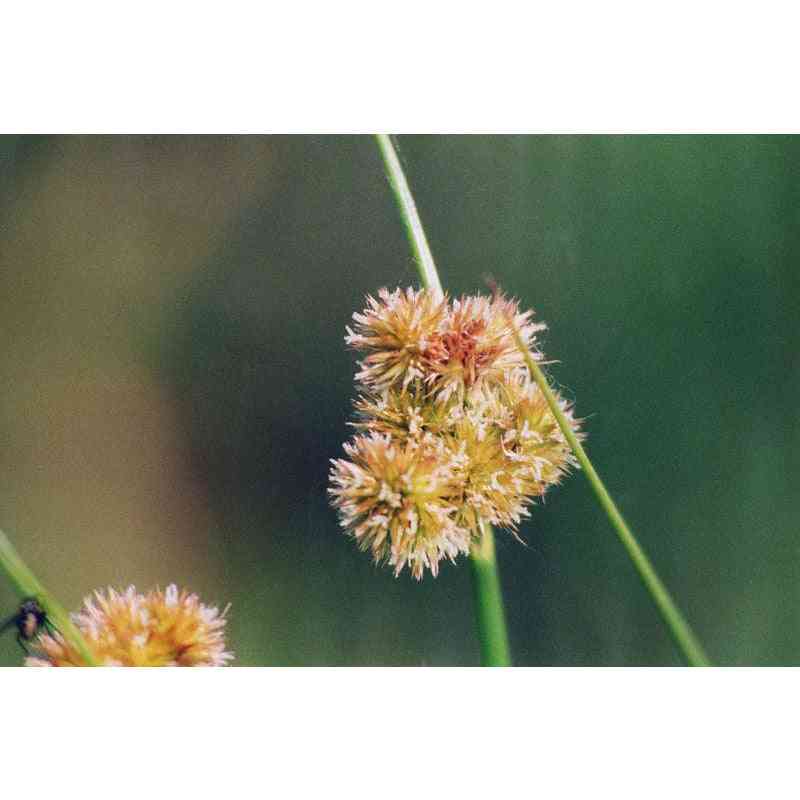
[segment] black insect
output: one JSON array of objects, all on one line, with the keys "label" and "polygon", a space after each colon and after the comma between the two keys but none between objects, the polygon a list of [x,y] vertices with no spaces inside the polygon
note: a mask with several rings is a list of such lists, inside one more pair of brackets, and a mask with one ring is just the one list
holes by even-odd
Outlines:
[{"label": "black insect", "polygon": [[17,641],[27,655],[28,651],[26,643],[32,640],[43,630],[49,630],[50,624],[46,613],[39,603],[35,598],[27,598],[21,603],[17,612],[0,625],[0,634],[12,626],[17,628]]}]

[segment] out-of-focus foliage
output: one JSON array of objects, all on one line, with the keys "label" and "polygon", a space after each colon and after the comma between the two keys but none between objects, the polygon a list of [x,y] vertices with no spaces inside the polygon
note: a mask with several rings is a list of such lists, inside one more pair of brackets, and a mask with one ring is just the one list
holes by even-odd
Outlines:
[{"label": "out-of-focus foliage", "polygon": [[[416,582],[378,569],[341,534],[325,495],[329,463],[349,435],[354,358],[343,343],[344,328],[367,292],[416,282],[411,258],[373,143],[368,137],[2,137],[0,146],[0,523],[46,584],[72,609],[95,586],[186,584],[212,604],[232,603],[228,639],[241,664],[477,664],[468,567],[444,566],[438,579]],[[800,139],[777,137],[470,137],[401,137],[400,147],[445,285],[453,292],[480,292],[487,272],[551,326],[543,342],[557,387],[576,402],[596,465],[715,661],[727,664],[788,664],[800,661],[800,426],[797,421],[800,285]],[[554,490],[521,529],[527,548],[507,536],[497,542],[514,657],[522,665],[679,664],[676,651],[580,473]],[[0,663],[19,664],[22,656],[10,635],[0,642]],[[0,578],[0,610],[13,611],[17,598]]]}]

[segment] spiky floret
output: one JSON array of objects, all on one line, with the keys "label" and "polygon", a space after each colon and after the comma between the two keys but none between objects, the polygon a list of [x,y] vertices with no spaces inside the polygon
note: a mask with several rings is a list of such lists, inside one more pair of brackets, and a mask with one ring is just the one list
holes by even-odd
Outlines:
[{"label": "spiky floret", "polygon": [[352,442],[344,446],[348,459],[332,460],[330,493],[343,525],[363,549],[371,552],[376,562],[388,562],[398,575],[406,564],[415,578],[420,579],[426,567],[436,576],[440,560],[469,552],[470,533],[455,522],[463,485],[460,460],[433,438],[423,443],[393,441],[388,435],[357,435]]},{"label": "spiky floret", "polygon": [[490,414],[491,406],[486,404],[467,410],[450,437],[450,446],[459,450],[464,463],[463,473],[465,477],[463,501],[460,507],[459,521],[470,530],[476,540],[480,534],[480,519],[484,520],[494,525],[515,530],[523,517],[527,515],[526,506],[533,500],[531,495],[533,487],[527,477],[525,467],[508,457],[503,447],[502,432],[495,424]]},{"label": "spiky floret", "polygon": [[[477,534],[479,517],[499,527],[516,532],[523,518],[529,516],[528,508],[552,486],[557,483],[575,462],[570,449],[541,391],[522,371],[508,373],[502,382],[490,389],[486,388],[472,402],[452,434],[454,442],[463,447],[467,460],[464,470],[466,475],[465,502],[461,520]],[[562,399],[558,398],[568,418],[572,419],[569,407]]]},{"label": "spiky floret", "polygon": [[388,435],[400,441],[411,440],[418,440],[426,434],[441,435],[451,430],[462,412],[461,405],[454,399],[448,402],[434,403],[420,384],[405,390],[387,390],[378,395],[372,394],[363,394],[355,401],[356,421],[351,424],[359,430]]},{"label": "spiky floret", "polygon": [[381,392],[391,388],[407,388],[411,382],[423,378],[425,354],[447,313],[447,300],[427,290],[397,289],[392,292],[385,288],[378,291],[378,298],[367,296],[367,309],[353,315],[354,329],[347,328],[346,343],[367,354],[355,379],[369,391]]},{"label": "spiky floret", "polygon": [[525,345],[536,359],[542,358],[535,346],[535,334],[547,327],[543,324],[531,322],[532,310],[520,314],[518,302],[498,294],[490,298],[483,296],[466,296],[453,301],[450,311],[440,327],[438,336],[430,345],[425,354],[426,371],[425,382],[442,402],[454,395],[463,401],[468,400],[485,387],[490,387],[502,382],[508,371],[525,367],[524,359],[514,339],[513,326],[519,331]]},{"label": "spiky floret", "polygon": [[[557,484],[577,462],[543,394],[536,384],[531,381],[527,372],[517,371],[508,374],[493,397],[494,409],[491,413],[502,432],[504,450],[509,458],[530,468],[532,477],[538,487],[535,494],[542,495],[550,485]],[[579,431],[581,421],[574,418],[571,405],[555,392],[558,404],[580,439],[584,437]]]},{"label": "spiky floret", "polygon": [[[203,605],[196,595],[170,584],[165,591],[155,590],[145,595],[138,594],[133,586],[120,593],[110,588],[106,592],[96,591],[93,597],[86,598],[82,610],[72,616],[98,664],[106,666],[223,666],[234,657],[225,650],[224,633],[226,608],[221,614],[217,608]],[[58,633],[40,635],[33,646],[33,654],[25,660],[27,666],[87,666],[80,654]]]}]

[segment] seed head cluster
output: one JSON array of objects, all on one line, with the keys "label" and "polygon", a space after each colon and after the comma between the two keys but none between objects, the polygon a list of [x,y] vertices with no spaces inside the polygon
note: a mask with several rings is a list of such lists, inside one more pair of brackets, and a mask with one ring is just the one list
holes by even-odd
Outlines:
[{"label": "seed head cluster", "polygon": [[[520,313],[518,303],[501,295],[464,297],[450,301],[433,291],[408,289],[381,290],[376,298],[368,297],[365,311],[354,314],[345,342],[364,355],[355,379],[360,394],[355,402],[357,435],[344,446],[346,458],[332,460],[329,491],[343,527],[379,563],[387,562],[398,575],[406,567],[419,580],[427,568],[436,577],[441,560],[468,553],[479,537],[481,521],[516,532],[530,505],[574,465],[571,451],[541,391],[532,381],[515,337],[515,329],[535,360],[542,360],[535,337],[546,326],[532,322],[533,311]],[[577,430],[570,407],[559,397],[558,402]]]},{"label": "seed head cluster", "polygon": [[[226,610],[220,613],[217,608],[204,606],[195,595],[170,584],[165,591],[155,590],[143,595],[132,586],[122,593],[109,588],[107,592],[96,591],[93,597],[86,598],[82,610],[73,616],[73,620],[83,636],[97,663],[103,666],[177,666],[182,667],[223,666],[234,657],[225,650],[224,631]],[[26,660],[27,666],[87,666],[81,655],[58,632],[41,634],[33,644],[32,653]]]}]

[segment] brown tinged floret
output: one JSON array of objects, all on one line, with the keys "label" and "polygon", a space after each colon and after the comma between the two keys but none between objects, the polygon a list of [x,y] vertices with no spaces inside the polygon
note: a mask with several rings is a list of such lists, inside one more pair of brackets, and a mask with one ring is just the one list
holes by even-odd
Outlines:
[{"label": "brown tinged floret", "polygon": [[534,346],[536,333],[547,328],[544,324],[531,322],[532,310],[520,314],[517,302],[498,294],[491,298],[480,296],[465,297],[455,300],[436,337],[426,353],[427,374],[424,381],[435,393],[438,400],[445,401],[454,394],[463,401],[471,399],[482,388],[495,386],[503,381],[510,371],[524,368],[525,364],[523,356],[516,344],[512,326],[517,328],[524,344],[530,349],[534,358],[538,359],[542,357]]},{"label": "brown tinged floret", "polygon": [[[177,666],[182,667],[223,666],[234,657],[225,649],[224,632],[226,609],[220,613],[217,608],[204,606],[196,595],[170,584],[165,591],[155,590],[144,595],[138,594],[133,586],[120,593],[110,588],[105,592],[97,591],[85,600],[83,608],[73,618],[95,660],[102,666]],[[26,659],[26,666],[88,666],[71,644],[57,633],[43,634],[33,643],[31,655]]]}]

